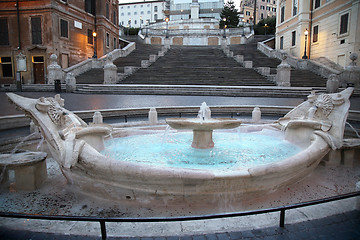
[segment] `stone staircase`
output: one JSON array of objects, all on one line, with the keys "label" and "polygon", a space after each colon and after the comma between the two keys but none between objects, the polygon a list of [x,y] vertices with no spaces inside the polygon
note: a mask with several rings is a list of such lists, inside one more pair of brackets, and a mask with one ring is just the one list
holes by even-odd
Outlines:
[{"label": "stone staircase", "polygon": [[274,86],[274,84],[252,69],[248,69],[243,67],[232,58],[227,57],[223,52],[220,47],[196,46],[172,46],[165,56],[161,57],[149,67],[140,69],[136,72],[120,82],[120,84],[145,84],[186,85],[204,85],[227,86]]},{"label": "stone staircase", "polygon": [[[141,67],[141,60],[145,60],[149,59],[149,55],[156,54],[156,56],[162,47],[158,45],[145,45],[139,40],[135,37],[130,36],[127,40],[131,41],[136,43],[136,49],[129,54],[128,56],[119,58],[114,61],[114,63],[117,67],[117,71],[119,74],[124,73],[124,67],[126,66]],[[77,84],[102,84],[104,81],[104,71],[101,67],[97,69],[92,69],[76,77]]]},{"label": "stone staircase", "polygon": [[[276,67],[282,62],[278,59],[274,58],[270,58],[257,49],[257,42],[264,41],[267,37],[265,36],[255,36],[253,41],[251,43],[240,45],[230,45],[230,50],[233,51],[234,55],[244,55],[244,61],[253,61],[253,68],[264,67],[270,67],[270,74],[276,74]],[[324,78],[310,71],[306,70],[292,69],[291,72],[290,82],[292,87],[325,87],[327,79]]]}]

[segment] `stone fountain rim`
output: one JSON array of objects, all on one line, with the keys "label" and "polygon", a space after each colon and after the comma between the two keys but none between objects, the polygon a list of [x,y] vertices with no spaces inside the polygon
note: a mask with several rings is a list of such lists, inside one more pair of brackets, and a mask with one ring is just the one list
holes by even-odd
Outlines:
[{"label": "stone fountain rim", "polygon": [[[197,169],[185,168],[180,168],[161,166],[161,167],[138,163],[124,161],[104,156],[103,154],[99,153],[97,157],[93,158],[90,164],[93,168],[95,165],[97,170],[103,173],[108,172],[112,174],[122,174],[126,173],[127,175],[140,174],[154,177],[157,176],[173,176],[191,178],[202,178],[206,177],[211,179],[215,178],[238,177],[248,177],[265,175],[297,166],[303,165],[312,157],[307,153],[319,151],[319,147],[323,153],[324,152],[331,148],[328,145],[320,136],[313,134],[313,139],[309,145],[296,154],[285,159],[270,163],[247,168],[232,170]],[[88,162],[84,161],[79,161],[79,164],[86,168]],[[263,128],[266,128],[267,124],[264,124]],[[304,165],[309,165],[309,163]]]}]

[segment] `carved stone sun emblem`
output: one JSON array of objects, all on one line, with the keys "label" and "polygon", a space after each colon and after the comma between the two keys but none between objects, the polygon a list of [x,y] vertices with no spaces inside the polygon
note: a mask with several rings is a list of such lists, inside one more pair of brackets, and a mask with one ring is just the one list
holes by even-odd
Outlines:
[{"label": "carved stone sun emblem", "polygon": [[316,100],[315,100],[314,104],[323,114],[323,115],[327,117],[332,111],[334,107],[334,105],[331,97],[327,94],[320,94]]}]

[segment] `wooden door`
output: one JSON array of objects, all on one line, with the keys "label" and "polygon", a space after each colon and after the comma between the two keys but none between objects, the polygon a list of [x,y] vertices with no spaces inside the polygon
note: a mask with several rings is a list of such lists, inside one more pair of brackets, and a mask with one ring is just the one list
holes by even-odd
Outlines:
[{"label": "wooden door", "polygon": [[45,84],[44,71],[44,63],[33,63],[34,75],[34,83],[37,84]]}]

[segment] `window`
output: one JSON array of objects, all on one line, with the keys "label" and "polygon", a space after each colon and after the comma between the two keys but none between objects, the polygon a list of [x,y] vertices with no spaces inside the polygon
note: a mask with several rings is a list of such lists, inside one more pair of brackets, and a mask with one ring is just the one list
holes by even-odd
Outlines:
[{"label": "window", "polygon": [[41,23],[41,18],[39,17],[32,17],[31,20],[31,30],[32,44],[42,44],[42,40]]},{"label": "window", "polygon": [[319,25],[313,27],[313,43],[319,42],[318,41],[318,26]]},{"label": "window", "polygon": [[108,20],[109,18],[109,5],[110,4],[106,3],[106,14],[105,15]]},{"label": "window", "polygon": [[115,37],[114,36],[113,43],[113,48],[116,49],[117,47],[117,41]]},{"label": "window", "polygon": [[140,5],[141,8],[143,8],[143,5]]},{"label": "window", "polygon": [[321,1],[322,0],[315,0],[314,8],[316,9],[316,8],[320,7]]},{"label": "window", "polygon": [[293,31],[292,34],[292,46],[295,46],[296,44],[296,31]]},{"label": "window", "polygon": [[0,60],[2,75],[2,77],[13,77],[12,64],[11,57],[1,57]]},{"label": "window", "polygon": [[88,44],[91,44],[92,46],[93,42],[93,30],[89,29],[88,30],[87,32]]},{"label": "window", "polygon": [[261,10],[265,10],[265,6],[262,6],[261,4],[260,8]]},{"label": "window", "polygon": [[60,36],[66,38],[68,38],[68,21],[61,19],[60,20]]},{"label": "window", "polygon": [[246,11],[246,16],[250,16],[250,11]]},{"label": "window", "polygon": [[154,17],[155,22],[158,18],[158,15],[156,13],[154,16]]},{"label": "window", "polygon": [[95,0],[85,0],[85,11],[93,15],[95,15]]},{"label": "window", "polygon": [[298,7],[298,0],[293,0],[293,15],[294,17],[297,13]]},{"label": "window", "polygon": [[124,16],[124,13],[121,13],[121,16]]},{"label": "window", "polygon": [[116,11],[113,11],[113,22],[116,26],[117,24]]},{"label": "window", "polygon": [[348,32],[348,27],[349,13],[347,13],[342,15],[341,14],[340,21],[340,30],[339,34],[342,35],[340,34],[344,34]]},{"label": "window", "polygon": [[108,33],[106,33],[106,46],[109,47],[110,45],[110,34]]},{"label": "window", "polygon": [[132,15],[130,14],[132,13],[128,12],[128,16]]},{"label": "window", "polygon": [[281,13],[280,20],[281,23],[284,22],[285,14],[285,6],[283,6],[281,7],[281,11],[280,15]]},{"label": "window", "polygon": [[264,19],[264,15],[265,14],[261,13],[261,19]]},{"label": "window", "polygon": [[144,13],[144,11],[141,11],[140,14],[143,15]]},{"label": "window", "polygon": [[134,24],[137,25],[137,20],[136,21],[135,19]]},{"label": "window", "polygon": [[6,18],[2,18],[1,20],[0,18],[0,45],[5,46],[9,45],[9,41],[8,26],[8,22]]},{"label": "window", "polygon": [[148,11],[147,10],[147,14],[150,14],[152,12]]},{"label": "window", "polygon": [[280,49],[283,49],[283,45],[284,41],[283,35],[281,38],[280,36]]},{"label": "window", "polygon": [[134,12],[134,15],[137,15],[137,12]]},{"label": "window", "polygon": [[154,12],[157,12],[158,10],[158,6],[154,6]]}]

